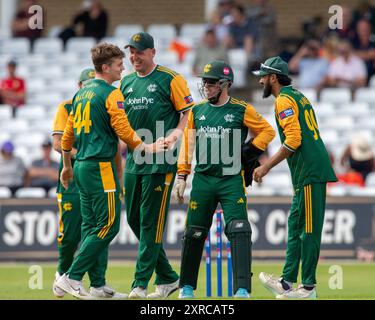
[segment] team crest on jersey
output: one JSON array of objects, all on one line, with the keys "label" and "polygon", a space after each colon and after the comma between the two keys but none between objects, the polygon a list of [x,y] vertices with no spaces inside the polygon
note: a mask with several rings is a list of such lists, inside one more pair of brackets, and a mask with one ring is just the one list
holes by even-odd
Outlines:
[{"label": "team crest on jersey", "polygon": [[186,104],[189,104],[193,102],[193,99],[191,95],[184,97],[184,100]]},{"label": "team crest on jersey", "polygon": [[72,203],[68,202],[66,202],[65,204],[64,202],[63,209],[66,211],[71,211],[73,208]]},{"label": "team crest on jersey", "polygon": [[234,115],[232,114],[227,114],[224,116],[224,120],[227,122],[233,122],[234,120]]},{"label": "team crest on jersey", "polygon": [[124,102],[118,101],[117,104],[118,108],[120,109],[124,109]]},{"label": "team crest on jersey", "polygon": [[283,110],[283,111],[279,113],[279,118],[282,120],[290,116],[294,115],[294,112],[292,108],[288,108],[290,109]]},{"label": "team crest on jersey", "polygon": [[157,87],[157,85],[155,84],[150,84],[147,88],[148,91],[151,92],[155,92]]},{"label": "team crest on jersey", "polygon": [[198,203],[195,201],[190,201],[190,202],[189,206],[191,210],[196,210],[198,207]]}]

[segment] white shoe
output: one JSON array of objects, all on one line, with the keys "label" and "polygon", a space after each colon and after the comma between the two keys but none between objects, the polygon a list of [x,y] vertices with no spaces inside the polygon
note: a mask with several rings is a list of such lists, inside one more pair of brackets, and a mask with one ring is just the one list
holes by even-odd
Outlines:
[{"label": "white shoe", "polygon": [[113,289],[107,285],[97,288],[93,287],[90,287],[90,295],[96,299],[123,299],[128,298],[128,294],[124,293],[121,293],[117,292]]},{"label": "white shoe", "polygon": [[317,297],[316,289],[315,287],[311,290],[307,290],[301,285],[296,289],[290,290],[282,294],[276,296],[277,299],[316,299]]},{"label": "white shoe", "polygon": [[276,296],[279,295],[283,294],[286,292],[290,291],[292,289],[286,290],[283,288],[279,278],[274,277],[272,274],[269,274],[262,272],[259,274],[259,278],[265,288],[267,289]]},{"label": "white shoe", "polygon": [[136,287],[134,288],[133,288],[128,297],[130,299],[146,299],[147,297],[147,290],[145,288],[141,287]]},{"label": "white shoe", "polygon": [[58,298],[63,298],[65,294],[65,292],[56,286],[56,283],[59,278],[60,278],[60,274],[56,271],[55,275],[55,279],[53,283],[53,294]]},{"label": "white shoe", "polygon": [[169,284],[159,285],[156,286],[156,288],[155,292],[148,295],[147,294],[147,298],[153,299],[162,298],[166,298],[179,289],[179,279],[174,282]]},{"label": "white shoe", "polygon": [[57,287],[65,292],[70,294],[79,299],[85,299],[83,300],[92,299],[92,297],[87,293],[88,292],[84,289],[82,281],[79,281],[71,279],[65,274],[64,274],[56,281],[56,285]]}]

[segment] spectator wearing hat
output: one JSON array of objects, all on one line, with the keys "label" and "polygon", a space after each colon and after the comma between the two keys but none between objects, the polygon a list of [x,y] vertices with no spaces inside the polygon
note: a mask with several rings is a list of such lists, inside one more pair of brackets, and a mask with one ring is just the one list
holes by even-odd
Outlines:
[{"label": "spectator wearing hat", "polygon": [[15,191],[20,188],[24,186],[27,176],[27,172],[26,168],[22,159],[14,155],[14,146],[11,141],[7,141],[1,146],[0,163],[0,186],[4,186],[9,188],[14,196]]},{"label": "spectator wearing hat", "polygon": [[52,144],[49,139],[43,142],[42,144],[43,158],[33,161],[31,166],[29,169],[29,186],[34,187],[39,187],[44,188],[47,193],[49,189],[56,186],[58,180],[58,176],[59,164],[51,159]]},{"label": "spectator wearing hat", "polygon": [[368,174],[371,172],[375,171],[375,162],[374,153],[370,145],[364,136],[359,135],[354,137],[352,141],[346,148],[344,151],[340,161],[342,166],[346,167],[348,171],[354,171],[360,173],[362,176],[364,182]]},{"label": "spectator wearing hat", "polygon": [[1,99],[5,105],[6,104],[10,105],[13,109],[13,116],[15,116],[16,111],[21,105],[25,104],[26,91],[24,79],[16,76],[17,62],[14,60],[10,60],[7,65],[8,76],[0,82],[0,93]]}]

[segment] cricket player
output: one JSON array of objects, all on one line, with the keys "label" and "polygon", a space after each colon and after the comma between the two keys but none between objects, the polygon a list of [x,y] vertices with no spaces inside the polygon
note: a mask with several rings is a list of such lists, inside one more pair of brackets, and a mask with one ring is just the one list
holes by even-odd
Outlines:
[{"label": "cricket player", "polygon": [[[82,223],[78,188],[73,180],[70,184],[67,190],[64,189],[58,180],[57,192],[57,196],[59,211],[59,232],[57,240],[58,242],[58,267],[55,276],[55,280],[53,284],[53,292],[56,297],[60,298],[64,297],[65,292],[60,289],[56,286],[56,282],[60,276],[67,272],[73,261],[74,255],[81,238],[81,223]],[[54,118],[52,135],[53,137],[53,146],[56,151],[61,153],[61,138],[63,134],[66,123],[72,108],[72,100],[68,100],[61,103],[58,107]],[[95,69],[89,68],[82,71],[79,78],[78,87],[81,88],[92,79],[95,79]],[[73,147],[72,152],[72,168],[74,165],[75,159],[74,154],[77,150]],[[63,165],[61,158],[59,173],[60,176]]]},{"label": "cricket player", "polygon": [[[288,76],[288,64],[279,57],[272,57],[265,61],[259,70],[252,73],[260,77],[260,84],[264,87],[263,98],[272,95],[276,97],[275,106],[275,117],[282,145],[277,153],[261,166],[255,169],[253,175],[255,181],[262,182],[262,178],[277,164],[286,159],[290,169],[294,192],[292,203],[288,220],[288,234],[286,259],[282,275],[278,280],[271,275],[261,272],[259,277],[264,286],[279,298],[285,299],[316,298],[316,269],[320,252],[321,236],[324,219],[326,199],[326,188],[327,182],[333,182],[337,180],[324,144],[321,138],[314,111],[308,99],[291,85],[291,80]],[[293,290],[292,285],[297,282],[300,260],[302,264],[302,285]]]},{"label": "cricket player", "polygon": [[[224,61],[212,61],[205,66],[201,74],[203,95],[208,99],[192,108],[181,149],[178,164],[178,176],[175,190],[177,198],[182,202],[187,177],[191,172],[191,162],[194,149],[196,154],[196,163],[191,192],[185,232],[183,238],[181,258],[180,284],[181,288],[179,298],[193,298],[196,287],[198,275],[204,244],[212,223],[212,218],[218,204],[222,206],[225,224],[225,233],[231,244],[233,275],[235,298],[249,298],[251,291],[251,228],[248,218],[244,171],[241,162],[241,158],[243,149],[254,155],[256,160],[265,149],[275,136],[275,132],[268,122],[248,103],[229,96],[229,90],[234,80],[233,69]],[[249,142],[245,143],[249,130],[254,138]]]},{"label": "cricket player", "polygon": [[[175,72],[154,62],[155,51],[153,38],[149,33],[142,32],[133,35],[125,48],[129,48],[130,54],[130,61],[136,71],[122,78],[120,87],[125,99],[125,108],[130,124],[134,129],[144,133],[144,141],[152,142],[163,137],[165,142],[170,147],[169,151],[144,160],[137,158],[133,151],[129,151],[124,172],[125,203],[128,222],[132,230],[139,240],[139,246],[135,273],[129,298],[165,298],[178,289],[179,276],[172,268],[165,253],[162,243],[164,228],[167,218],[171,192],[177,169],[177,150],[172,146],[177,146],[176,142],[182,135],[187,122],[189,109],[193,106],[193,101],[185,79]],[[156,291],[147,295],[147,287],[155,270],[156,276],[155,281]]]},{"label": "cricket player", "polygon": [[[89,299],[93,297],[85,291],[81,280],[86,272],[96,276],[95,288],[106,286],[105,276],[108,259],[108,246],[119,230],[121,206],[120,198],[122,189],[119,182],[118,173],[116,169],[120,160],[118,156],[118,137],[126,143],[132,149],[137,148],[140,153],[149,152],[158,152],[164,150],[166,145],[162,142],[151,144],[145,144],[135,133],[129,123],[124,108],[124,99],[121,91],[110,85],[121,78],[121,73],[124,69],[123,64],[124,53],[116,46],[106,43],[102,43],[92,48],[91,52],[96,74],[95,79],[78,91],[72,100],[72,111],[69,116],[61,142],[61,146],[63,153],[63,167],[60,177],[62,185],[66,190],[73,177],[73,170],[71,164],[71,150],[75,141],[77,149],[76,160],[74,167],[74,179],[79,189],[81,206],[82,224],[82,242],[79,252],[68,271],[57,280],[56,285],[62,290],[80,299]],[[92,276],[90,278],[92,286]]]}]

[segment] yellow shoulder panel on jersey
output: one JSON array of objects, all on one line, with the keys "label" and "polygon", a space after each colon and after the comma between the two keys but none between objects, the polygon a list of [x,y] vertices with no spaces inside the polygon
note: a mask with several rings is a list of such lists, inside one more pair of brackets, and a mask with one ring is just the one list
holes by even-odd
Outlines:
[{"label": "yellow shoulder panel on jersey", "polygon": [[239,100],[235,98],[231,97],[230,102],[230,103],[234,104],[238,104],[244,107],[245,107],[249,104],[248,103],[242,100]]},{"label": "yellow shoulder panel on jersey", "polygon": [[68,104],[72,104],[72,99],[64,101],[63,102],[59,104],[53,121],[52,135],[55,134],[63,134],[66,123],[69,116],[67,109],[64,107]]},{"label": "yellow shoulder panel on jersey", "polygon": [[173,77],[177,76],[178,74],[172,70],[163,66],[158,65],[157,68],[158,71],[164,72],[172,76]]}]

